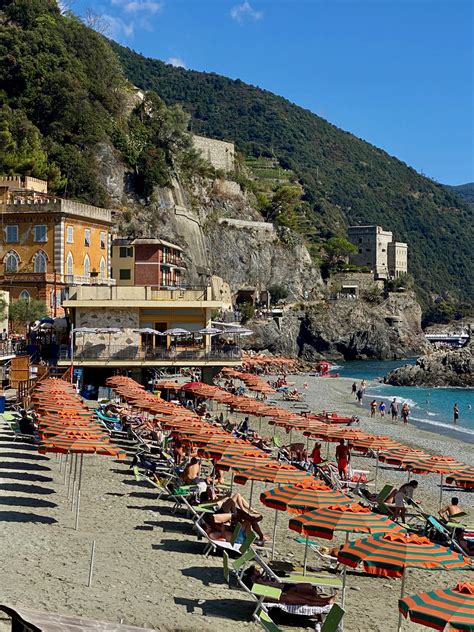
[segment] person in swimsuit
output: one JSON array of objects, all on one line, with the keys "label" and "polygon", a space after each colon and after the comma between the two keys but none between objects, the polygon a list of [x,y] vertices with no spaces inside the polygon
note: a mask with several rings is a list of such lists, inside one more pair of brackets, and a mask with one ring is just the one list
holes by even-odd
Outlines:
[{"label": "person in swimsuit", "polygon": [[344,440],[345,439],[341,439],[336,449],[336,460],[337,460],[339,476],[344,480],[347,480],[348,469],[350,457],[350,452],[349,447],[345,445]]}]

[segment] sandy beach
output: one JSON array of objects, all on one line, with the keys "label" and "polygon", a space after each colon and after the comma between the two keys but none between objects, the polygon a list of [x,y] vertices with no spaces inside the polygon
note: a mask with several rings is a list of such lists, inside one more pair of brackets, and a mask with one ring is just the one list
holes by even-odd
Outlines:
[{"label": "sandy beach", "polygon": [[[223,580],[221,556],[203,557],[203,543],[196,540],[189,519],[171,513],[171,504],[165,500],[157,501],[155,490],[135,482],[127,463],[96,456],[86,458],[79,530],[74,531],[74,521],[57,458],[38,455],[36,448],[8,441],[3,433],[0,437],[0,566],[0,593],[2,602],[148,627],[162,631],[221,630],[256,629],[249,619],[253,604],[239,589],[230,590]],[[349,391],[353,380],[291,377],[301,387],[306,379],[310,384],[305,400],[313,411],[330,410],[361,415],[361,427],[368,431],[391,436],[436,454],[451,455],[473,464],[474,447],[451,438],[379,419],[369,420],[366,409],[359,410]],[[400,580],[371,578],[350,572],[346,605],[345,630],[352,632],[387,632],[396,629]],[[450,586],[469,577],[470,573],[413,571],[408,573],[406,592]],[[286,529],[291,514],[280,514],[276,544],[278,558],[301,563],[305,547],[294,542],[295,533]],[[431,512],[437,511],[439,494],[439,475],[417,476],[420,484],[416,497]],[[445,498],[457,495],[464,510],[474,512],[474,494],[446,487]],[[382,466],[379,481],[399,485],[406,480],[406,473]],[[97,550],[92,586],[87,587],[90,552],[94,540]],[[264,514],[264,530],[271,534],[274,512],[255,504]],[[374,460],[355,456],[353,466],[373,471]],[[274,428],[263,422],[262,432],[271,436]],[[404,630],[422,630],[420,626],[404,622]],[[248,484],[238,489],[248,497]],[[286,433],[278,428],[278,433],[287,441]],[[266,487],[262,484],[255,484],[259,492]],[[279,394],[275,401],[283,404]],[[316,567],[315,557],[309,562]]]}]

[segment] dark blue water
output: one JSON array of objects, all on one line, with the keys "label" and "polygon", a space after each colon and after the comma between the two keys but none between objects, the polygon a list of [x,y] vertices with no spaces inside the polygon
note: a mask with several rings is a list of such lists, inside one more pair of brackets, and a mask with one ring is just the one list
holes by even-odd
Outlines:
[{"label": "dark blue water", "polygon": [[[474,443],[474,389],[464,388],[443,388],[399,387],[382,384],[377,384],[368,388],[366,392],[365,405],[368,406],[371,399],[384,400],[388,411],[389,402],[395,397],[399,403],[407,402],[411,410],[410,420],[429,431],[453,435],[469,443]],[[343,377],[353,378],[358,381],[362,379],[369,381],[376,381],[395,368],[407,364],[413,364],[415,359],[408,360],[384,361],[356,361],[342,363],[333,369]],[[460,414],[457,426],[453,422],[453,407],[456,402],[459,406]]]}]

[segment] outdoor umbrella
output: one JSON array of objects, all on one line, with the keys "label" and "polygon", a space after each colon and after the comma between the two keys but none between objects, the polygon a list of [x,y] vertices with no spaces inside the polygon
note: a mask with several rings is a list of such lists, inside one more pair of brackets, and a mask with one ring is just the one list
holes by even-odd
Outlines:
[{"label": "outdoor umbrella", "polygon": [[259,463],[252,467],[241,472],[235,476],[235,483],[244,484],[251,479],[250,504],[252,504],[253,490],[253,485],[255,480],[276,483],[294,483],[311,477],[306,471],[300,470],[290,465],[284,464],[274,461],[270,461],[265,463]]},{"label": "outdoor umbrella", "polygon": [[200,329],[197,333],[205,335],[216,335],[222,333],[222,330],[214,327],[205,327],[207,328]]},{"label": "outdoor umbrella", "polygon": [[[272,560],[274,555],[278,511],[288,511],[292,513],[304,513],[312,509],[320,508],[337,505],[351,504],[352,500],[343,494],[330,488],[321,482],[314,479],[309,478],[293,485],[282,485],[276,488],[260,493],[260,499],[263,504],[276,510],[275,515],[272,546]],[[307,549],[306,545],[305,552],[304,568],[306,569]]]},{"label": "outdoor umbrella", "polygon": [[440,495],[439,504],[441,509],[442,504],[443,484],[443,479],[445,474],[457,474],[471,469],[468,465],[448,456],[432,456],[428,458],[420,457],[414,457],[404,461],[403,466],[416,474],[440,473]]},{"label": "outdoor umbrella", "polygon": [[[442,546],[431,542],[428,538],[414,534],[398,533],[391,532],[384,535],[375,536],[347,543],[342,547],[338,555],[338,559],[342,564],[354,568],[361,562],[366,573],[373,575],[402,578],[401,593],[400,599],[404,595],[406,569],[410,567],[434,570],[453,570],[469,568],[471,564],[469,559]],[[398,624],[398,631],[400,632],[402,616],[400,612]]]},{"label": "outdoor umbrella", "polygon": [[446,477],[446,483],[456,485],[462,487],[466,489],[474,489],[474,470],[467,470],[461,472],[452,474]]},{"label": "outdoor umbrella", "polygon": [[327,539],[332,539],[335,531],[366,533],[385,533],[389,531],[399,531],[403,528],[386,517],[373,512],[368,508],[356,503],[345,505],[336,505],[310,512],[289,521],[289,528],[305,535]]},{"label": "outdoor umbrella", "polygon": [[474,630],[474,582],[461,582],[451,589],[439,589],[434,591],[412,595],[399,600],[399,611],[407,618],[416,623],[441,631],[445,630],[462,631],[468,632]]},{"label": "outdoor umbrella", "polygon": [[188,330],[180,328],[172,328],[163,332],[163,335],[167,336],[176,337],[180,336],[189,335],[191,332]]}]

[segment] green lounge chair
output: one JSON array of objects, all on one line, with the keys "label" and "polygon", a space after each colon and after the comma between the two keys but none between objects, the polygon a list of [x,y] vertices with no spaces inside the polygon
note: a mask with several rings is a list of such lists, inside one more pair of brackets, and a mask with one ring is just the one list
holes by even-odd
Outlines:
[{"label": "green lounge chair", "polygon": [[262,610],[258,615],[256,621],[260,624],[262,628],[268,632],[282,632],[281,629],[277,626],[266,612]]},{"label": "green lounge chair", "polygon": [[[340,624],[345,613],[344,609],[337,604],[333,604],[332,608],[326,616],[324,621],[320,629],[320,632],[336,632]],[[275,624],[268,614],[262,609],[256,618],[258,623],[268,632],[282,632],[280,628]]]},{"label": "green lounge chair", "polygon": [[333,605],[330,611],[326,616],[321,628],[320,632],[336,632],[340,624],[345,613],[343,608],[337,604],[333,604]]}]

